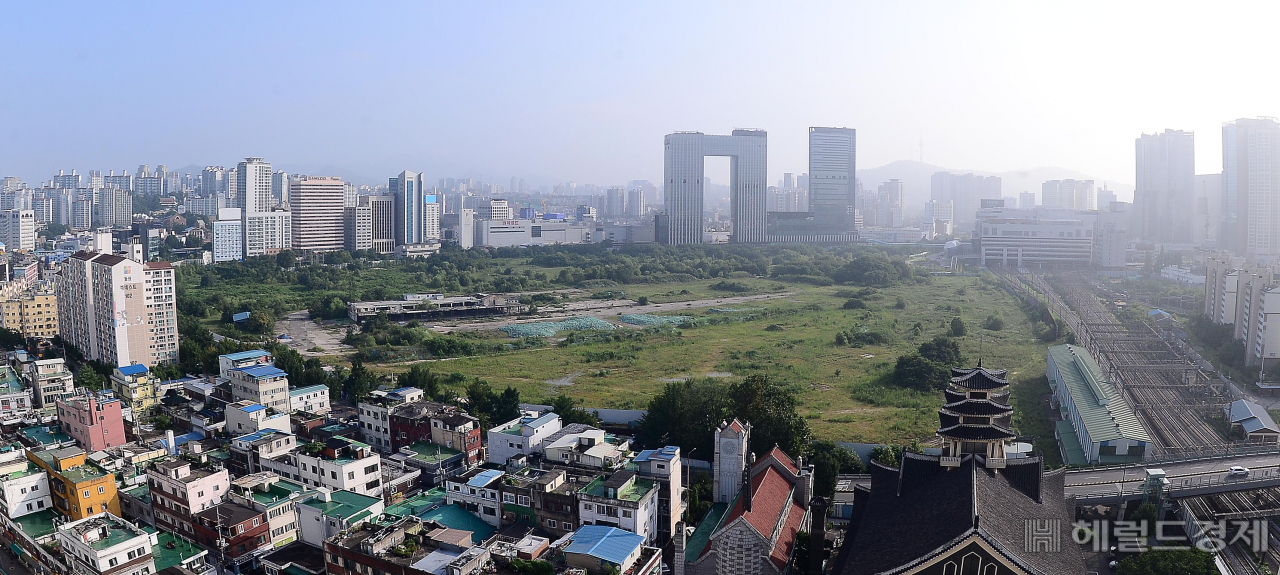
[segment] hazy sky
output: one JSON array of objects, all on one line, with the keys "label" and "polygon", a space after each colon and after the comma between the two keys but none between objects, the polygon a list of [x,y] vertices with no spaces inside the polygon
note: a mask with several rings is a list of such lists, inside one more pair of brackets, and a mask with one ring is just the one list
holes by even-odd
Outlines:
[{"label": "hazy sky", "polygon": [[1220,124],[1239,117],[1280,115],[1280,42],[1276,41],[1277,4],[1065,3],[924,3],[896,2],[804,4],[790,2],[492,3],[88,3],[8,2],[0,5],[0,173],[38,182],[60,169],[135,169],[138,164],[231,164],[245,155],[259,155],[290,171],[342,170],[378,181],[406,167],[437,176],[470,175],[505,184],[512,175],[605,184],[662,177],[662,135],[678,129],[720,133],[740,126],[769,130],[771,181],[785,171],[806,172],[808,125],[857,127],[860,168],[920,157],[943,167],[997,171],[1044,166],[1070,168],[1101,178],[1133,182],[1134,137],[1169,127],[1196,131],[1198,173],[1220,170]]}]

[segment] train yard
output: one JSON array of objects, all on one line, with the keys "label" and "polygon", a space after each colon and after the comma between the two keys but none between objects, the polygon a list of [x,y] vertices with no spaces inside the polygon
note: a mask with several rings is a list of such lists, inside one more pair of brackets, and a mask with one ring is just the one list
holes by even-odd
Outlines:
[{"label": "train yard", "polygon": [[1104,304],[1097,294],[1116,300],[1104,287],[1089,284],[1081,277],[1060,276],[1049,279],[1034,273],[1001,272],[999,277],[1021,295],[1041,301],[1075,336],[1078,344],[1087,349],[1132,405],[1143,426],[1149,431],[1155,443],[1152,455],[1158,460],[1221,453],[1228,448],[1229,442],[1213,423],[1223,404],[1230,401],[1208,376],[1172,348],[1150,324],[1140,321],[1121,322]]}]

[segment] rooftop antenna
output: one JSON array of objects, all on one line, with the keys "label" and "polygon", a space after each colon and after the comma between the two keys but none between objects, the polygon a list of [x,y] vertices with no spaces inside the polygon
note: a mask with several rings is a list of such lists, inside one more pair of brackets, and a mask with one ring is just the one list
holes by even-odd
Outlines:
[{"label": "rooftop antenna", "polygon": [[982,367],[983,345],[984,338],[984,334],[979,333],[980,345],[979,357],[977,365],[978,369]]}]

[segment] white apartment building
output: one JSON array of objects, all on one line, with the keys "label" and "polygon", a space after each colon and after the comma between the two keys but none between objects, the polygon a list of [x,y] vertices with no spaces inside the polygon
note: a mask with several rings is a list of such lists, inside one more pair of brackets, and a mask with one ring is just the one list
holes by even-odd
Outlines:
[{"label": "white apartment building", "polygon": [[392,253],[396,243],[395,234],[396,230],[395,219],[395,198],[388,195],[377,195],[375,196],[359,196],[355,206],[344,207],[345,244],[347,250],[370,250],[385,254]]},{"label": "white apartment building", "polygon": [[428,202],[423,204],[423,237],[424,241],[431,240],[439,240],[441,237],[441,204],[433,202]]},{"label": "white apartment building", "polygon": [[1280,123],[1271,118],[1241,119],[1222,125],[1223,164],[1223,181],[1222,214],[1218,235],[1219,245],[1246,257],[1250,263],[1270,263],[1280,257]]},{"label": "white apartment building", "polygon": [[243,259],[244,253],[244,224],[242,220],[240,208],[219,208],[217,212],[217,219],[213,224],[213,262],[236,261]]},{"label": "white apartment building", "polygon": [[23,377],[35,391],[35,401],[36,407],[52,409],[59,400],[63,400],[74,394],[74,377],[72,373],[66,366],[64,358],[53,358],[34,361],[26,365],[26,369]]},{"label": "white apartment building", "polygon": [[646,543],[652,543],[658,534],[658,486],[652,479],[638,478],[634,471],[622,470],[614,473],[607,478],[597,478],[578,492],[579,506],[579,525],[606,525],[632,532],[645,537]]},{"label": "white apartment building", "polygon": [[497,527],[501,525],[502,487],[502,479],[505,475],[502,471],[481,468],[477,468],[445,480],[445,498],[446,504],[461,506],[492,526]]},{"label": "white apartment building", "polygon": [[142,263],[115,255],[84,252],[76,252],[62,264],[58,286],[59,330],[63,339],[75,346],[88,359],[124,366],[139,362],[148,367],[177,361],[178,342],[174,275],[172,265],[166,262]]},{"label": "white apartment building", "polygon": [[505,465],[509,459],[518,455],[530,455],[539,449],[547,438],[562,429],[562,422],[557,414],[549,412],[542,415],[530,412],[521,417],[489,429],[487,433],[488,455],[488,462]]},{"label": "white apartment building", "polygon": [[1065,209],[1088,210],[1094,209],[1095,195],[1093,189],[1095,183],[1091,180],[1056,180],[1044,182],[1042,186],[1042,205],[1046,207]]},{"label": "white apartment building", "polygon": [[288,412],[289,406],[289,397],[287,373],[273,366],[265,365],[255,365],[247,367],[235,368],[229,372],[233,398],[237,401],[247,400],[251,402],[283,412]]},{"label": "white apartment building", "polygon": [[332,437],[319,454],[311,455],[295,450],[273,458],[261,458],[260,463],[261,470],[270,471],[299,482],[308,487],[326,487],[332,490],[347,490],[363,495],[379,497],[382,493],[381,458],[369,446],[344,437]]},{"label": "white apartment building", "polygon": [[303,177],[289,182],[289,206],[292,219],[291,224],[293,237],[292,249],[312,251],[329,251],[344,249],[344,195],[345,185],[341,179],[336,177]]},{"label": "white apartment building", "polygon": [[219,358],[219,377],[223,379],[230,379],[232,370],[234,369],[261,365],[270,366],[274,366],[274,358],[269,352],[259,349],[220,355]]},{"label": "white apartment building", "polygon": [[243,220],[244,240],[244,257],[250,257],[264,255],[273,255],[283,250],[292,248],[292,220],[290,212],[281,210],[271,212],[253,213],[245,212]]},{"label": "white apartment building", "polygon": [[0,502],[0,512],[11,519],[52,508],[51,494],[47,473],[24,457],[4,466],[7,470],[4,475],[0,475],[0,490],[3,494],[3,498]]},{"label": "white apartment building", "polygon": [[104,513],[58,526],[56,536],[62,548],[62,558],[69,564],[71,573],[82,575],[150,575],[157,572],[151,548],[158,543],[157,536],[148,533],[137,526],[110,513]]},{"label": "white apartment building", "polygon": [[289,412],[302,411],[323,416],[331,411],[329,388],[323,385],[315,385],[306,387],[289,389]]},{"label": "white apartment building", "polygon": [[34,251],[37,237],[35,211],[26,209],[11,209],[0,211],[0,242],[3,242],[5,249],[10,252],[19,251]]},{"label": "white apartment building", "polygon": [[1144,134],[1135,141],[1137,178],[1134,196],[1134,217],[1136,236],[1145,240],[1176,244],[1192,244],[1194,236],[1195,202],[1194,135],[1191,131],[1166,130],[1157,134]]},{"label": "white apartment building", "polygon": [[369,399],[358,404],[359,422],[363,439],[377,450],[384,452],[390,452],[392,448],[389,414],[394,407],[406,403],[416,402],[423,399],[424,393],[421,389],[406,387],[384,393],[376,392]]},{"label": "white apartment building", "polygon": [[1280,286],[1272,286],[1262,291],[1262,301],[1255,316],[1253,321],[1257,323],[1257,328],[1253,330],[1256,334],[1247,349],[1260,365],[1264,360],[1280,358]]},{"label": "white apartment building", "polygon": [[292,432],[289,414],[282,412],[271,414],[266,407],[247,400],[242,400],[228,405],[225,410],[226,429],[233,437],[237,437],[265,429],[274,429],[288,433]]},{"label": "white apartment building", "polygon": [[235,173],[236,192],[237,206],[243,208],[246,215],[270,212],[275,204],[271,190],[273,173],[271,164],[260,157],[248,157],[238,163]]}]

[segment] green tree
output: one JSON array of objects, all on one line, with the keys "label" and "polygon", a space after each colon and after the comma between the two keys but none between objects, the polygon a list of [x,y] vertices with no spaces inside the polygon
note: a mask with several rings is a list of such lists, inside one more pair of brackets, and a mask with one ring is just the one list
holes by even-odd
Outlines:
[{"label": "green tree", "polygon": [[101,390],[107,388],[107,380],[99,373],[87,365],[83,365],[74,376],[74,383],[76,387],[82,387],[94,390]]},{"label": "green tree", "polygon": [[714,452],[712,444],[715,430],[720,423],[734,417],[724,380],[709,378],[700,378],[667,383],[663,390],[649,401],[646,413],[639,423],[637,436],[642,444],[651,447],[674,445],[680,447],[684,457],[710,457]]},{"label": "green tree", "polygon": [[26,342],[20,333],[8,328],[0,327],[0,347],[7,350],[18,349],[24,347]]},{"label": "green tree", "polygon": [[815,442],[810,447],[810,460],[814,467],[814,488],[817,495],[827,497],[833,497],[838,475],[844,473],[863,473],[865,469],[861,459],[853,452],[840,446],[833,442],[824,440]]},{"label": "green tree", "polygon": [[412,387],[422,389],[426,397],[431,400],[435,400],[441,393],[441,379],[439,375],[433,372],[424,364],[416,364],[411,367],[409,371],[402,373],[397,376],[397,384],[401,387]]},{"label": "green tree", "polygon": [[286,249],[287,250],[282,250],[276,254],[276,262],[279,267],[285,269],[293,268],[296,264],[296,256],[292,250]]},{"label": "green tree", "polygon": [[358,357],[352,360],[352,367],[346,379],[344,390],[347,397],[353,400],[361,400],[368,396],[371,391],[376,388],[376,376],[365,367]]},{"label": "green tree", "polygon": [[963,361],[958,342],[945,336],[939,335],[928,341],[921,344],[918,348],[919,355],[928,360],[946,366],[957,366]]},{"label": "green tree", "polygon": [[199,248],[203,246],[204,242],[201,238],[195,234],[189,233],[185,237],[184,244],[186,248]]},{"label": "green tree", "polygon": [[734,415],[741,420],[750,422],[752,426],[752,448],[759,455],[766,453],[776,445],[792,457],[804,453],[808,443],[810,432],[807,422],[797,411],[797,401],[793,391],[770,379],[767,375],[753,374],[730,386],[729,395],[732,399]]},{"label": "green tree", "polygon": [[562,392],[547,400],[553,411],[560,416],[563,424],[579,423],[595,426],[600,426],[600,420],[596,413],[580,407],[581,400],[576,400]]},{"label": "green tree", "polygon": [[1195,549],[1183,550],[1152,550],[1121,560],[1117,567],[1116,575],[1216,575],[1218,571],[1214,563],[1213,554]]},{"label": "green tree", "polygon": [[992,331],[1001,331],[1004,326],[1004,320],[998,315],[994,314],[990,314],[983,320],[983,328]]},{"label": "green tree", "polygon": [[1134,510],[1131,515],[1130,520],[1137,522],[1141,525],[1145,522],[1148,533],[1153,533],[1158,519],[1158,509],[1153,503],[1143,503]]},{"label": "green tree", "polygon": [[892,380],[896,385],[923,391],[936,391],[944,388],[949,380],[949,371],[942,365],[924,358],[919,353],[913,352],[901,356],[897,359],[892,376]]},{"label": "green tree", "polygon": [[649,300],[648,296],[640,296],[637,300],[637,304],[641,306],[645,306],[649,304]]},{"label": "green tree", "polygon": [[953,337],[960,337],[966,335],[967,331],[967,327],[964,321],[958,317],[954,317],[950,324],[949,334]]},{"label": "green tree", "polygon": [[245,323],[245,329],[252,333],[267,335],[272,335],[274,331],[274,318],[266,312],[258,310],[254,310],[250,314]]}]

